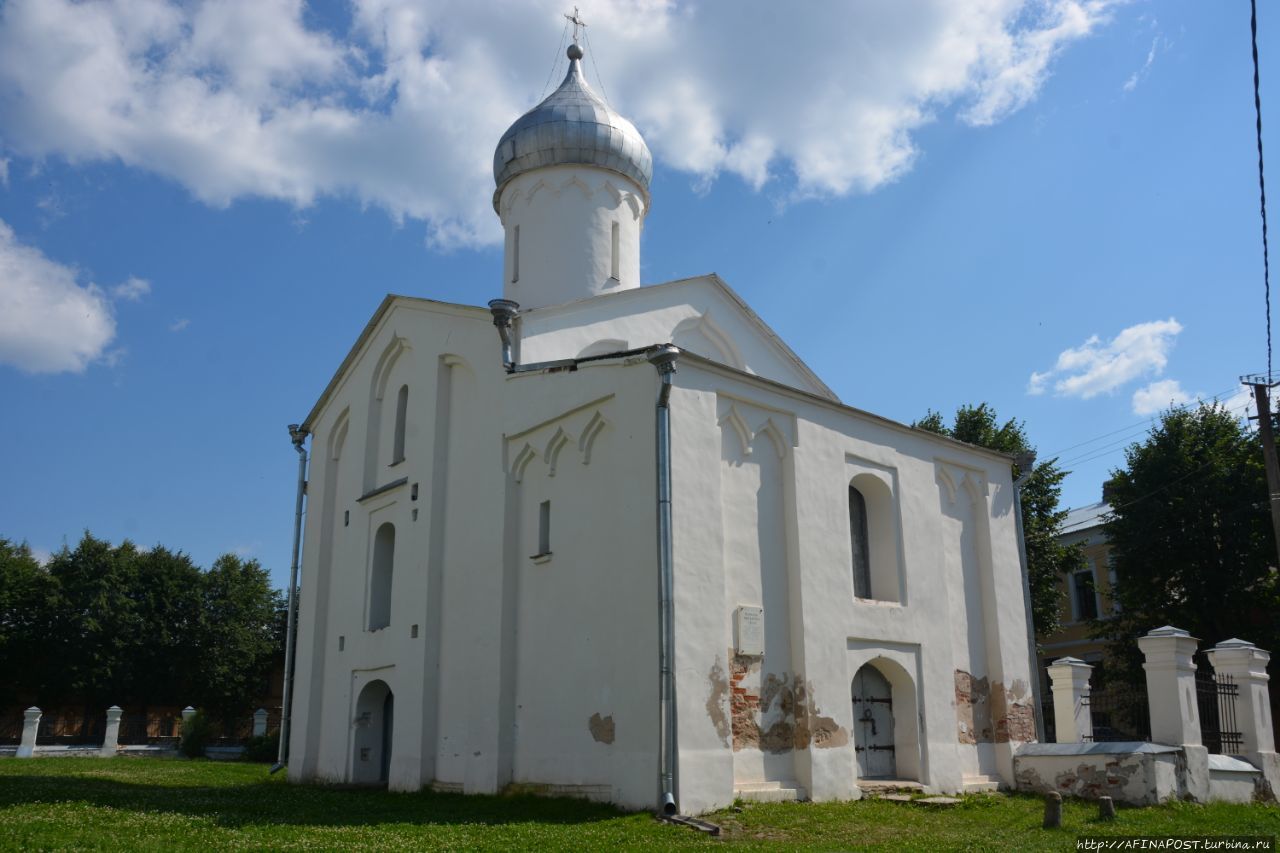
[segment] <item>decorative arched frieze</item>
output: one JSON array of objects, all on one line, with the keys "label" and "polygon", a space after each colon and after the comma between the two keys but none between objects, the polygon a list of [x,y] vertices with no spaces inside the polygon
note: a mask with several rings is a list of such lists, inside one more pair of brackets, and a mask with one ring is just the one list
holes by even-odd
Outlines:
[{"label": "decorative arched frieze", "polygon": [[530,444],[526,443],[513,460],[511,467],[511,472],[517,483],[522,482],[525,471],[529,465],[537,455],[537,453]]},{"label": "decorative arched frieze", "polygon": [[572,188],[578,189],[582,194],[584,199],[589,200],[594,194],[591,188],[576,173],[561,183],[559,191],[562,193]]},{"label": "decorative arched frieze", "polygon": [[608,192],[614,199],[615,203],[620,207],[625,203],[631,210],[633,219],[638,219],[642,215],[643,209],[641,203],[634,193],[620,189],[611,181],[606,179],[603,184],[601,189]]},{"label": "decorative arched frieze", "polygon": [[544,457],[549,467],[548,475],[554,478],[561,452],[571,441],[561,426],[555,432],[548,443],[544,452]]},{"label": "decorative arched frieze", "polygon": [[392,339],[384,350],[375,366],[373,378],[374,399],[380,400],[384,397],[389,378],[396,363],[402,354],[410,349],[407,339],[394,334]]},{"label": "decorative arched frieze", "polygon": [[696,345],[688,346],[680,340],[699,335],[716,351],[697,353],[719,361],[738,370],[745,370],[745,365],[738,349],[731,339],[712,318],[709,310],[701,314],[687,318],[676,325],[672,332],[672,343],[695,352],[703,348]]},{"label": "decorative arched frieze", "polygon": [[727,412],[721,417],[719,423],[722,429],[726,429],[736,436],[740,444],[741,453],[744,458],[749,457],[752,451],[752,431],[739,412],[736,405],[730,405]]},{"label": "decorative arched frieze", "polygon": [[948,503],[952,505],[955,501],[958,487],[956,480],[948,466],[942,463],[938,463],[935,467],[935,479],[945,492]]},{"label": "decorative arched frieze", "polygon": [[582,458],[582,465],[590,465],[591,456],[596,440],[608,424],[608,422],[598,409],[593,414],[583,431],[579,440],[579,448]]},{"label": "decorative arched frieze", "polygon": [[779,459],[785,458],[788,446],[788,443],[780,428],[777,426],[772,418],[768,418],[756,434],[758,436],[762,434],[767,436],[771,441],[777,454]]},{"label": "decorative arched frieze", "polygon": [[330,431],[329,437],[326,446],[326,458],[332,461],[340,459],[348,433],[350,417],[350,411],[349,407],[343,410],[335,420],[334,424]]}]

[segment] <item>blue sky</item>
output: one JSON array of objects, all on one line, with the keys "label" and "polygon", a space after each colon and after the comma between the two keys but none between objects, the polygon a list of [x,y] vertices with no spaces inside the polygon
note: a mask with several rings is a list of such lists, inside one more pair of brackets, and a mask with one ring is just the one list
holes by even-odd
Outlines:
[{"label": "blue sky", "polygon": [[[1247,2],[1065,0],[814,5],[790,19],[768,4],[634,2],[587,7],[591,77],[648,138],[657,158],[641,264],[646,283],[718,271],[847,403],[902,421],[982,400],[1023,421],[1043,456],[1060,452],[1067,464],[1066,505],[1086,504],[1163,403],[1238,392],[1237,376],[1267,367]],[[286,0],[170,4],[164,0],[7,0],[0,7],[0,392],[6,414],[0,448],[0,534],[49,553],[88,529],[100,536],[183,549],[204,565],[226,550],[260,559],[283,585],[289,558],[295,460],[284,425],[301,420],[386,292],[483,305],[502,290],[489,158],[500,132],[543,92],[563,25],[557,3],[479,4],[394,0],[307,4]],[[1269,101],[1280,18],[1261,3],[1264,120],[1280,128],[1280,101]]]}]

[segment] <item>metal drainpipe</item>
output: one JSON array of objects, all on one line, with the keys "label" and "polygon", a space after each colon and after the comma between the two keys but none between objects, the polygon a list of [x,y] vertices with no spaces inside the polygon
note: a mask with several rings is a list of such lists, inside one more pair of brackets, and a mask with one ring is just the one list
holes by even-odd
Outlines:
[{"label": "metal drainpipe", "polygon": [[1028,651],[1032,670],[1031,688],[1035,705],[1033,716],[1035,723],[1037,741],[1043,742],[1045,737],[1042,709],[1042,699],[1038,658],[1036,651],[1035,631],[1029,577],[1029,569],[1025,544],[1025,536],[1022,517],[1021,488],[1033,473],[1036,457],[1034,452],[1019,455],[1016,461],[1021,472],[1020,476],[1013,483],[1015,506],[1015,519],[1018,544],[1026,615]]},{"label": "metal drainpipe", "polygon": [[674,654],[673,609],[673,559],[671,493],[670,413],[669,404],[672,377],[681,350],[669,344],[657,348],[648,355],[648,359],[657,369],[661,382],[656,408],[656,439],[658,502],[658,553],[660,576],[660,609],[659,613],[660,651],[660,781],[662,795],[661,812],[668,817],[678,813],[674,790],[674,777],[676,761],[675,726],[676,716],[673,662]]},{"label": "metal drainpipe", "polygon": [[660,646],[660,751],[659,778],[662,800],[660,810],[665,817],[678,814],[674,784],[676,760],[675,726],[676,718],[674,672],[673,569],[669,400],[672,376],[681,351],[671,343],[589,357],[517,365],[513,355],[514,322],[519,314],[519,303],[505,299],[493,299],[488,304],[502,343],[502,366],[508,374],[564,369],[575,370],[582,363],[644,354],[657,370],[661,381],[656,407],[656,454],[658,486],[658,554],[660,578],[659,636]]},{"label": "metal drainpipe", "polygon": [[298,472],[292,556],[287,601],[287,612],[285,666],[282,702],[282,713],[277,763],[269,770],[273,774],[286,766],[288,758],[289,733],[292,704],[293,672],[294,668],[297,600],[297,582],[299,569],[304,501],[306,490],[307,452],[304,445],[308,432],[295,423],[288,426],[291,440],[298,455]]}]

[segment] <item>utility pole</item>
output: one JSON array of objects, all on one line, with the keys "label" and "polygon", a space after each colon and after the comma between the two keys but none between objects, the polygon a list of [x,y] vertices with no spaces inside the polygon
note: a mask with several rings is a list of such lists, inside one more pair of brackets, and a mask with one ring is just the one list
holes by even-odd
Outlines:
[{"label": "utility pole", "polygon": [[1272,420],[1272,413],[1269,397],[1269,389],[1280,383],[1268,383],[1268,377],[1261,375],[1241,377],[1242,383],[1252,388],[1256,404],[1259,433],[1263,449],[1269,494],[1269,500],[1278,557],[1280,559],[1280,462],[1277,457]]}]

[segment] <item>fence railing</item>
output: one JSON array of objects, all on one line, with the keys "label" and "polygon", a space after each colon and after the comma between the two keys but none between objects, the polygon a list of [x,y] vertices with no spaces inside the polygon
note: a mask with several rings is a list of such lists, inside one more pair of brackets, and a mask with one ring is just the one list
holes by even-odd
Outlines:
[{"label": "fence railing", "polygon": [[1151,741],[1151,726],[1147,690],[1116,684],[1091,691],[1082,697],[1082,702],[1089,706],[1092,725],[1092,735],[1084,738],[1087,742],[1099,742]]},{"label": "fence railing", "polygon": [[158,745],[170,746],[176,744],[180,734],[180,717],[175,714],[156,714],[135,713],[121,715],[118,739],[118,744],[127,746]]},{"label": "fence railing", "polygon": [[1237,754],[1243,750],[1243,737],[1236,720],[1236,700],[1239,694],[1238,686],[1230,675],[1212,673],[1201,670],[1196,673],[1196,689],[1202,742],[1211,754]]},{"label": "fence railing", "polygon": [[20,743],[24,723],[22,715],[19,713],[0,717],[0,744],[5,746],[16,745]]},{"label": "fence railing", "polygon": [[36,745],[53,745],[100,745],[104,742],[106,724],[105,713],[68,712],[46,714],[41,717],[36,736]]}]

